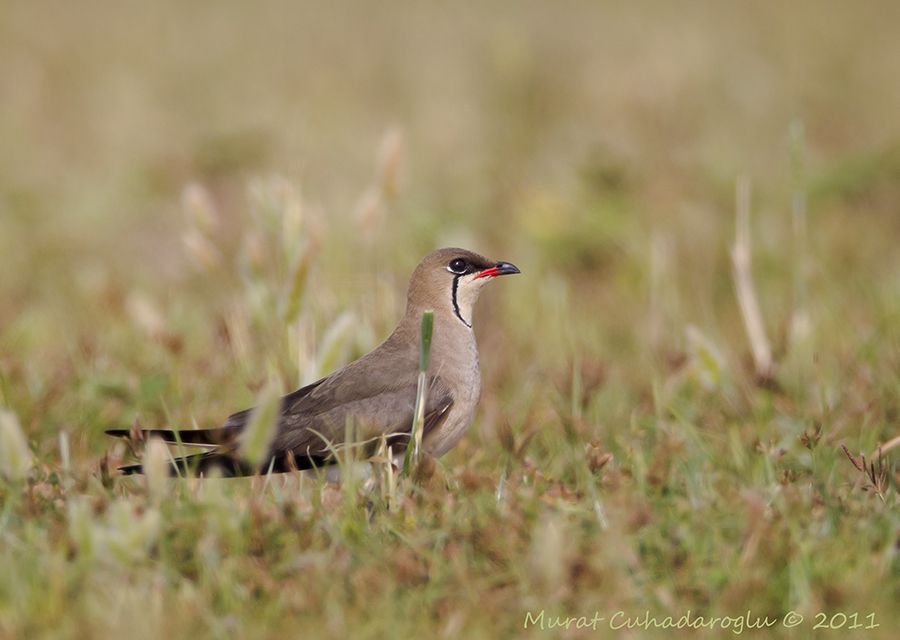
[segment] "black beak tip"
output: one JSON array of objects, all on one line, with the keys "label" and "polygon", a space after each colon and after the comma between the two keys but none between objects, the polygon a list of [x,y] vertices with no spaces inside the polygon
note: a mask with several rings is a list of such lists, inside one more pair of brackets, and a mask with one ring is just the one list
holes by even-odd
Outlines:
[{"label": "black beak tip", "polygon": [[495,264],[499,274],[504,275],[520,274],[521,272],[518,267],[511,263],[501,261]]}]

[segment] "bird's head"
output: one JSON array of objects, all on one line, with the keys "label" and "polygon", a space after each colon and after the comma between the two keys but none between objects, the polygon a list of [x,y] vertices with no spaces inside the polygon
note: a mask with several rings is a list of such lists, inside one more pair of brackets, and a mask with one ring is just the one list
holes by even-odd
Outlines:
[{"label": "bird's head", "polygon": [[408,293],[408,308],[413,310],[432,309],[453,314],[459,322],[471,328],[473,307],[484,284],[498,276],[521,273],[516,266],[507,262],[490,260],[471,251],[457,248],[444,248],[429,254],[418,265],[411,278]]}]

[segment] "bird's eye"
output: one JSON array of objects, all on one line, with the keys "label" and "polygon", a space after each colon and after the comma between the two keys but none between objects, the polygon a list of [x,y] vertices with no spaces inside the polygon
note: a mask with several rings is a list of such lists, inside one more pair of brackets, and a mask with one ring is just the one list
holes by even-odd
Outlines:
[{"label": "bird's eye", "polygon": [[454,273],[458,274],[462,274],[466,272],[468,266],[465,260],[461,258],[458,258],[451,261],[449,265],[449,269]]}]

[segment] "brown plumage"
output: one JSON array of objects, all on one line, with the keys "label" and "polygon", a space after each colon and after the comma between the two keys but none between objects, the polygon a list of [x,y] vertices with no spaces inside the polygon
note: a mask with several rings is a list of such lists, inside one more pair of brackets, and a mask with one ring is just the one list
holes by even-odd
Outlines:
[{"label": "brown plumage", "polygon": [[[202,474],[217,466],[225,476],[317,468],[334,464],[333,451],[344,444],[348,424],[354,427],[356,440],[370,454],[384,435],[396,454],[405,450],[413,419],[419,363],[419,331],[423,311],[434,309],[434,328],[429,369],[423,445],[425,450],[438,457],[454,446],[471,423],[480,394],[481,379],[471,314],[482,285],[496,276],[520,272],[513,264],[492,261],[470,251],[450,247],[430,253],[419,263],[410,280],[405,313],[394,332],[371,352],[327,376],[283,397],[278,426],[267,460],[257,469],[238,457],[238,439],[253,410],[249,409],[231,415],[221,427],[207,430],[142,430],[143,437],[158,437],[167,442],[210,447],[210,451],[175,460],[178,471]],[[111,436],[130,437],[130,429],[107,430]],[[122,467],[124,473],[141,473],[141,464]]]}]

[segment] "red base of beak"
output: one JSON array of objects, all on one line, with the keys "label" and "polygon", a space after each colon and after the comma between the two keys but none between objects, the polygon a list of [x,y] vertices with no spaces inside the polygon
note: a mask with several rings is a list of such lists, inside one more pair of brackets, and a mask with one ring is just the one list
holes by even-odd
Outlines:
[{"label": "red base of beak", "polygon": [[500,271],[498,267],[492,267],[481,271],[477,273],[476,278],[491,277],[495,277],[501,275]]},{"label": "red base of beak", "polygon": [[494,266],[483,270],[477,273],[476,278],[489,277],[494,277],[504,275],[517,274],[521,272],[514,264],[503,262],[499,262]]}]

